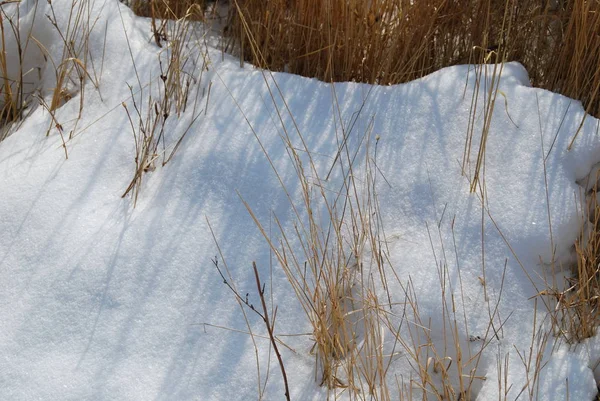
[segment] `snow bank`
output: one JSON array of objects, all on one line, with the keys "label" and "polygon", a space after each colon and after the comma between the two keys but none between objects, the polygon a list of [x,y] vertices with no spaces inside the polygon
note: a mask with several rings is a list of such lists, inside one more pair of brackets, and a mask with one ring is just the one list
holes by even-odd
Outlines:
[{"label": "snow bank", "polygon": [[[208,70],[189,96],[199,105],[167,123],[168,143],[172,147],[184,129],[193,124],[172,161],[145,175],[136,209],[130,197],[120,198],[133,176],[135,151],[130,122],[121,104],[133,111],[130,84],[138,105],[144,105],[149,93],[157,94],[158,59],[167,53],[151,43],[149,24],[115,1],[93,5],[89,52],[96,66],[98,89],[87,81],[82,118],[78,120],[80,90],[54,114],[70,138],[67,161],[56,129],[44,137],[52,119],[42,107],[31,106],[31,112],[15,132],[0,144],[0,321],[0,399],[144,399],[193,400],[254,399],[257,395],[257,362],[263,382],[271,363],[264,399],[280,399],[284,388],[266,339],[255,337],[257,351],[232,293],[226,287],[212,264],[218,252],[207,224],[209,220],[238,289],[258,305],[251,262],[256,261],[262,277],[273,277],[273,303],[278,306],[277,334],[305,334],[311,329],[279,266],[269,267],[273,257],[237,194],[251,206],[258,219],[275,232],[271,216],[276,214],[287,231],[295,224],[288,201],[260,145],[264,146],[295,202],[301,192],[275,113],[285,107],[278,95],[272,101],[262,73],[210,48]],[[362,110],[348,140],[353,147],[372,122],[372,136],[377,135],[378,194],[395,278],[388,281],[393,303],[402,305],[409,285],[418,298],[419,314],[406,316],[398,305],[393,308],[395,324],[407,321],[399,333],[406,339],[417,330],[416,316],[426,325],[434,347],[453,359],[452,380],[457,380],[455,342],[461,345],[464,360],[483,349],[477,363],[464,364],[477,375],[470,395],[477,400],[498,399],[498,377],[506,377],[509,399],[532,394],[539,399],[592,399],[596,392],[593,369],[598,361],[598,350],[585,352],[554,345],[554,338],[545,334],[548,324],[540,297],[534,324],[535,297],[551,278],[569,274],[571,247],[579,229],[577,180],[583,178],[600,159],[598,120],[588,117],[571,151],[566,150],[585,113],[578,102],[528,85],[527,73],[517,64],[505,65],[486,149],[484,209],[479,194],[468,192],[473,162],[462,175],[462,163],[476,72],[472,66],[451,67],[404,85],[380,87],[351,83],[334,84],[343,122],[348,123]],[[287,74],[266,74],[266,82],[276,81],[323,177],[332,164],[339,146],[331,85]],[[327,390],[317,386],[309,336],[281,337],[296,353],[282,349],[294,400],[324,399]],[[56,61],[64,50],[44,15],[50,12],[46,3],[22,1],[19,6],[22,29],[29,29]],[[407,383],[418,375],[406,351],[394,356],[389,373],[392,382]],[[36,49],[26,55],[28,67],[44,71],[35,86],[47,97],[54,71]],[[544,367],[534,383],[531,369],[521,359],[535,358],[539,350]],[[478,109],[470,160],[475,161],[483,117]],[[54,1],[59,26],[66,24],[70,4]],[[458,339],[448,335],[454,317],[443,305],[455,300]],[[250,328],[261,336],[266,334],[263,324],[250,313]],[[388,334],[384,347],[391,353],[397,343]],[[293,132],[292,119],[284,112],[284,125]],[[185,67],[198,75],[201,63]],[[329,189],[340,189],[334,178]]]}]

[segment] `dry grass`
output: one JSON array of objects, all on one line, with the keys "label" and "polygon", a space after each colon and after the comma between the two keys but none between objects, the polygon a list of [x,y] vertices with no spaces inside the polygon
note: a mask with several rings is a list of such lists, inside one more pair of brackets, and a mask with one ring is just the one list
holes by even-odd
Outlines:
[{"label": "dry grass", "polygon": [[[328,389],[328,395],[334,398],[347,391],[353,400],[391,400],[395,392],[403,399],[470,400],[476,397],[476,390],[486,378],[478,369],[484,351],[502,332],[502,326],[510,316],[500,319],[498,308],[502,294],[502,287],[494,300],[485,299],[489,320],[486,332],[469,335],[466,317],[455,297],[464,298],[461,279],[459,288],[452,288],[447,279],[451,262],[445,259],[434,261],[440,278],[441,302],[441,320],[433,322],[429,316],[421,316],[418,297],[410,278],[399,278],[389,260],[383,219],[379,211],[378,188],[383,182],[377,167],[377,150],[379,138],[373,134],[371,123],[353,146],[346,140],[352,131],[353,122],[364,117],[359,110],[349,123],[343,123],[335,99],[333,105],[337,139],[340,146],[331,164],[325,167],[316,163],[307,145],[306,139],[295,124],[283,123],[282,114],[292,116],[286,105],[280,106],[274,101],[285,143],[301,189],[302,198],[295,201],[280,177],[281,188],[289,200],[293,216],[293,227],[285,226],[274,216],[279,239],[275,240],[248,204],[244,203],[287,277],[311,327],[312,349],[316,367],[316,382]],[[407,382],[394,383],[388,372],[393,361],[400,358],[411,367],[413,374]],[[388,291],[390,280],[397,280],[404,293],[404,298],[399,304],[392,304],[392,298]],[[263,71],[263,76],[272,96],[279,98],[282,94],[272,74]],[[439,226],[429,235],[441,241],[443,236]],[[499,388],[508,393],[508,384],[499,377]],[[540,366],[531,366],[531,375],[538,374]],[[272,162],[275,175],[281,177]],[[502,372],[507,375],[507,365]]]},{"label": "dry grass", "polygon": [[139,15],[151,18],[151,25],[155,43],[162,48],[163,42],[173,39],[168,31],[168,20],[203,21],[206,8],[206,0],[132,0],[128,3],[135,13]]},{"label": "dry grass", "polygon": [[[16,120],[20,114],[20,106],[19,96],[22,92],[22,73],[20,82],[15,83],[17,88],[13,89],[13,84],[9,78],[8,71],[7,55],[5,50],[0,53],[0,67],[2,71],[2,82],[3,106],[0,115],[1,121],[6,121],[10,122]],[[16,23],[4,13],[2,8],[2,15],[0,15],[0,32],[2,44],[2,49],[6,49],[5,26],[8,26],[15,31],[18,32],[18,28],[14,28],[15,24],[18,24],[18,18],[16,19]]]},{"label": "dry grass", "polygon": [[245,60],[274,71],[286,71],[327,81],[353,81],[384,84],[402,83],[421,77],[443,67],[456,64],[490,62],[489,53],[494,51],[508,61],[519,60],[528,69],[533,85],[553,90],[583,101],[589,113],[600,115],[600,6],[597,2],[581,0],[518,1],[510,0],[459,1],[429,0],[414,2],[410,0],[298,0],[290,1],[236,0],[231,2],[236,11],[229,32],[236,40],[235,48]]},{"label": "dry grass", "polygon": [[[389,260],[383,219],[379,210],[377,189],[383,182],[378,183],[377,156],[378,138],[371,132],[370,125],[357,146],[352,148],[344,140],[351,130],[349,126],[339,125],[340,148],[326,180],[324,170],[315,164],[301,134],[295,131],[303,146],[292,146],[291,133],[281,124],[302,191],[302,200],[297,205],[289,196],[294,217],[293,229],[282,225],[274,215],[279,240],[274,240],[248,204],[244,203],[286,275],[311,327],[317,377],[316,382],[328,389],[329,396],[334,400],[343,392],[349,392],[352,400],[392,400],[395,393],[403,400],[474,400],[477,396],[477,390],[488,377],[480,369],[481,358],[488,346],[503,336],[503,325],[511,316],[500,316],[499,307],[503,292],[503,284],[494,290],[495,297],[485,297],[485,307],[489,319],[486,330],[476,335],[469,333],[466,314],[462,306],[465,298],[459,269],[458,289],[448,281],[451,250],[435,259],[441,294],[440,315],[434,318],[420,314],[419,297],[410,278],[399,277]],[[543,349],[548,339],[546,331],[534,332],[531,350],[518,351],[531,378],[525,389],[531,401],[535,399],[537,379],[542,368]],[[442,229],[437,224],[437,231],[428,229],[434,258],[438,246],[456,251],[456,238],[452,244],[444,244]],[[388,373],[393,361],[410,366],[412,375],[397,383]],[[511,385],[507,382],[508,364],[499,369],[498,385],[501,393],[508,394]],[[387,290],[394,279],[404,292],[395,296],[396,304]],[[282,182],[282,190],[288,195],[288,190]],[[272,83],[273,92],[277,92],[276,83]]]},{"label": "dry grass", "polygon": [[[362,154],[364,171],[355,171],[360,151],[349,149],[346,142],[342,140],[333,174],[338,177],[339,187],[333,188],[322,176],[306,148],[300,150],[292,145],[291,133],[286,131],[285,137],[302,189],[302,203],[292,203],[296,221],[292,236],[274,217],[281,234],[281,242],[273,241],[247,204],[248,210],[265,237],[294,290],[312,328],[313,347],[318,373],[317,381],[332,390],[339,389],[371,395],[375,399],[388,399],[385,375],[390,358],[384,355],[380,330],[385,307],[377,297],[376,282],[385,283],[386,260],[382,227],[377,205],[374,181],[374,154],[368,150]],[[366,149],[370,149],[368,132],[363,139]],[[297,131],[301,143],[305,144],[304,137]]]},{"label": "dry grass", "polygon": [[596,335],[600,319],[600,205],[598,197],[598,172],[593,171],[582,183],[581,232],[575,244],[576,263],[572,268],[572,277],[567,279],[567,288],[561,292],[555,291],[553,294],[556,301],[560,332],[569,342],[577,342]]},{"label": "dry grass", "polygon": [[[467,132],[463,170],[469,177],[472,191],[479,190],[483,199],[485,185],[481,183],[487,136],[498,91],[499,78],[504,62],[517,60],[527,68],[533,85],[559,92],[582,101],[587,112],[600,117],[600,3],[582,0],[538,1],[485,0],[479,2],[434,0],[414,1],[375,0],[368,2],[358,0],[290,1],[234,0],[231,5],[234,9],[232,24],[228,32],[236,40],[228,49],[238,52],[243,59],[270,70],[286,71],[327,81],[353,81],[383,84],[393,84],[413,80],[446,66],[463,63],[494,64],[493,69],[479,67],[471,108],[472,121]],[[587,235],[577,242],[578,266],[568,290],[561,295],[561,304],[576,314],[568,331],[577,340],[594,334],[598,325],[596,299],[600,292],[597,271],[598,235]],[[474,117],[483,109],[484,121],[481,133],[474,133]],[[477,160],[470,161],[471,143],[478,143]],[[484,99],[479,99],[479,87],[484,85]],[[592,221],[594,228],[587,231],[598,232],[596,222]]]},{"label": "dry grass", "polygon": [[[495,306],[488,301],[486,303],[490,319],[486,331],[477,335],[470,334],[467,328],[466,317],[458,306],[458,295],[464,299],[461,279],[459,288],[454,289],[447,280],[448,270],[448,261],[436,259],[441,291],[441,320],[433,322],[431,316],[421,316],[419,309],[419,297],[409,277],[402,286],[405,296],[401,327],[398,331],[398,352],[405,356],[403,362],[411,366],[414,373],[409,380],[397,384],[401,400],[474,400],[477,395],[477,389],[488,378],[478,370],[484,351],[496,337],[502,326],[501,322],[493,323],[499,320],[498,311],[502,288]],[[437,236],[436,233],[430,232],[430,236]]]},{"label": "dry grass", "polygon": [[[61,55],[56,59],[51,55],[42,42],[44,38],[35,37],[31,31],[26,31],[19,26],[20,10],[17,5],[15,13],[9,16],[4,8],[1,8],[0,21],[0,31],[3,50],[0,54],[0,69],[2,73],[2,82],[0,89],[3,95],[0,120],[7,125],[22,118],[23,110],[28,107],[32,99],[36,99],[41,106],[45,108],[51,117],[46,136],[54,129],[61,135],[66,158],[68,154],[66,144],[67,139],[63,131],[63,125],[57,120],[56,111],[66,102],[79,94],[79,112],[76,121],[81,118],[85,99],[85,83],[89,81],[98,90],[100,82],[102,60],[93,60],[89,48],[89,37],[92,31],[96,27],[97,19],[92,19],[91,14],[92,3],[87,0],[72,3],[66,24],[59,26],[53,4],[49,3],[48,15],[43,16],[39,15],[35,18],[47,18],[63,46]],[[43,70],[42,66],[36,65],[32,66],[26,61],[28,54],[40,51],[49,69],[55,73],[53,88],[41,88],[29,81],[37,81],[31,76],[38,74],[40,79]],[[9,30],[17,50],[8,55],[5,49],[9,49],[6,39]],[[7,56],[11,57],[12,68],[18,67],[18,79],[10,79]],[[50,91],[51,97],[49,102],[44,99],[46,91]],[[69,134],[69,138],[76,128],[77,121]],[[3,130],[4,135],[8,135],[9,131]],[[0,133],[0,140],[4,139]]]},{"label": "dry grass", "polygon": [[[236,38],[235,49],[246,60],[270,70],[282,70],[330,81],[355,81],[389,84],[415,79],[447,65],[462,63],[479,63],[471,106],[472,120],[467,133],[463,170],[470,180],[472,192],[478,191],[484,202],[485,186],[483,179],[486,141],[497,96],[503,63],[510,60],[520,60],[530,71],[533,84],[556,90],[573,89],[570,83],[584,78],[578,92],[569,92],[570,96],[582,98],[589,112],[600,112],[597,90],[600,73],[600,38],[582,39],[583,26],[600,26],[597,12],[587,2],[565,2],[540,6],[539,2],[483,1],[478,3],[433,1],[414,4],[410,2],[334,0],[319,3],[299,0],[291,3],[282,1],[234,0],[235,18],[229,31]],[[385,308],[390,305],[376,297],[374,281],[363,281],[363,265],[375,262],[383,288],[388,288],[384,271],[393,271],[380,247],[382,228],[374,213],[366,210],[377,203],[375,187],[366,178],[358,188],[351,155],[359,151],[342,148],[337,156],[347,155],[339,166],[344,182],[337,194],[343,202],[331,201],[323,190],[326,179],[320,177],[310,158],[303,158],[293,150],[293,159],[303,190],[302,211],[293,206],[298,221],[294,238],[290,239],[281,226],[281,243],[274,243],[255,219],[291,283],[313,329],[314,351],[321,376],[316,380],[332,389],[344,388],[358,399],[389,399],[390,395],[386,374],[394,354],[383,354],[382,330],[396,338],[394,349],[407,355],[416,374],[409,382],[397,384],[401,399],[432,399],[466,400],[474,398],[479,381],[486,380],[477,370],[484,349],[498,336],[504,322],[499,320],[496,306],[488,304],[489,324],[487,332],[473,341],[468,333],[461,333],[453,291],[442,279],[443,342],[432,340],[433,326],[419,316],[418,299],[410,283],[405,285],[405,301],[415,326],[402,336]],[[597,321],[589,317],[589,310],[594,312],[598,286],[589,285],[598,272],[588,267],[585,274],[577,274],[580,298],[568,306],[568,315],[575,331],[588,330],[580,339],[595,333]],[[528,375],[527,386],[520,390],[531,400],[536,399],[544,349],[549,340],[548,331],[535,328],[530,350],[516,350]],[[505,400],[510,388],[507,356],[498,359],[498,387]],[[563,45],[572,40],[590,51],[580,55],[577,64],[562,54],[569,52]],[[475,118],[482,108],[484,121],[479,139],[475,139]],[[472,143],[479,143],[473,172],[470,159]],[[324,221],[315,218],[320,207],[328,211]],[[371,176],[367,157],[365,177]],[[581,28],[563,29],[574,24]],[[300,243],[300,251],[291,245]]]},{"label": "dry grass", "polygon": [[[290,283],[312,329],[313,346],[311,352],[315,357],[317,381],[335,395],[339,391],[347,391],[361,399],[389,400],[389,392],[386,376],[392,357],[384,353],[382,330],[385,325],[390,296],[382,303],[377,288],[387,289],[386,273],[388,266],[385,236],[377,200],[375,166],[378,139],[373,137],[370,127],[362,134],[359,147],[351,148],[346,138],[353,129],[342,121],[341,112],[337,107],[336,122],[339,149],[328,170],[316,163],[305,139],[286,104],[281,107],[274,99],[283,97],[273,76],[263,71],[264,80],[269,89],[279,119],[282,136],[301,189],[301,199],[294,200],[252,126],[248,123],[271,165],[290,204],[294,218],[293,230],[283,226],[275,215],[274,220],[279,230],[280,240],[273,240],[245,200],[245,206],[259,228]],[[284,114],[292,117],[292,128],[282,120]]]},{"label": "dry grass", "polygon": [[[155,19],[178,19],[183,17],[189,12],[190,8],[197,8],[204,9],[206,1],[204,0],[133,0],[129,2],[131,7],[136,14],[146,16]],[[201,19],[200,14],[194,16],[194,18]]]},{"label": "dry grass", "polygon": [[84,91],[86,79],[90,79],[98,89],[98,81],[90,76],[90,68],[89,36],[97,21],[91,20],[90,10],[92,5],[89,1],[73,2],[71,7],[68,24],[64,32],[59,28],[52,3],[50,3],[51,14],[48,18],[58,33],[63,43],[63,50],[61,60],[57,61],[50,59],[53,64],[56,77],[56,84],[52,91],[52,97],[49,111],[53,112],[77,93],[81,94],[80,98],[79,117],[81,116],[85,99]]},{"label": "dry grass", "polygon": [[[50,13],[47,17],[61,39],[63,47],[61,56],[59,60],[54,60],[49,52],[36,38],[32,38],[46,57],[55,74],[55,86],[51,89],[52,95],[49,105],[42,96],[37,96],[38,102],[46,109],[51,119],[46,133],[47,137],[54,128],[61,137],[65,157],[68,158],[68,153],[66,141],[71,138],[83,113],[85,98],[85,83],[89,80],[98,91],[99,87],[100,77],[89,50],[89,37],[97,22],[91,18],[91,11],[92,3],[88,1],[74,2],[71,6],[67,26],[61,30],[57,22],[57,18],[52,3],[49,3]],[[79,94],[79,111],[74,125],[67,138],[62,125],[56,116],[56,110]],[[104,60],[96,60],[98,64]]]},{"label": "dry grass", "polygon": [[[191,11],[176,21],[166,21],[162,27],[164,48],[158,53],[159,77],[151,77],[147,85],[138,80],[139,91],[135,92],[131,86],[132,111],[124,101],[123,106],[127,114],[132,130],[135,146],[135,168],[132,180],[122,195],[123,198],[132,192],[135,206],[140,191],[144,174],[154,170],[158,161],[163,166],[171,160],[185,136],[200,116],[205,112],[210,97],[210,83],[207,92],[199,89],[203,80],[203,74],[208,68],[209,61],[205,49],[204,37],[198,37],[199,33],[192,26],[192,15]],[[171,132],[167,128],[169,122],[180,117],[187,110],[191,93],[195,93],[193,100],[192,120],[182,132]],[[206,97],[204,110],[200,101],[204,96]],[[136,64],[132,54],[132,63]],[[142,104],[145,95],[146,103]]]},{"label": "dry grass", "polygon": [[[11,3],[17,3],[15,2],[4,2],[0,8],[0,40],[2,52],[0,50],[0,72],[2,75],[0,81],[0,93],[2,93],[0,115],[0,126],[7,125],[20,119],[29,99],[29,94],[30,88],[26,88],[28,71],[25,71],[23,64],[24,55],[28,47],[33,45],[29,35],[21,29],[19,22],[20,16],[18,5],[14,14],[9,15],[4,5]],[[16,78],[11,78],[9,71],[9,61],[14,64],[14,58],[18,59],[17,63],[19,67]],[[7,50],[7,41],[13,39],[17,48],[16,54],[8,54]],[[0,133],[0,142],[8,135],[8,130],[4,129]],[[9,55],[12,60],[8,60]]]}]

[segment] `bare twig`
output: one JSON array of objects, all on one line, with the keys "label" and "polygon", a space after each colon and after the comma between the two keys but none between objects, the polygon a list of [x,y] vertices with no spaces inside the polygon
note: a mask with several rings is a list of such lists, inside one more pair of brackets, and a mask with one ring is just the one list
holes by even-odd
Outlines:
[{"label": "bare twig", "polygon": [[[277,357],[279,363],[283,378],[285,387],[285,392],[286,400],[290,401],[290,396],[287,377],[285,369],[282,358],[277,345],[277,342],[273,333],[273,327],[270,322],[267,308],[266,303],[264,297],[264,288],[261,284],[257,268],[255,262],[253,262],[253,268],[255,276],[257,287],[258,292],[262,303],[263,313],[262,318],[267,328],[269,335],[270,340]],[[276,309],[275,312],[276,315]]]}]

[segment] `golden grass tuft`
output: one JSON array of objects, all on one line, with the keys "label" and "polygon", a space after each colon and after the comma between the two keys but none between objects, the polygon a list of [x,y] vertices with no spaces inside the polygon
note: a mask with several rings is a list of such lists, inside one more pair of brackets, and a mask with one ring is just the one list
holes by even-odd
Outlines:
[{"label": "golden grass tuft", "polygon": [[[333,391],[344,388],[354,394],[369,394],[375,399],[387,399],[388,390],[385,375],[391,359],[384,354],[381,333],[387,304],[381,304],[375,290],[375,280],[385,283],[386,255],[381,245],[384,241],[374,184],[374,161],[370,153],[365,154],[365,171],[355,171],[352,159],[357,155],[344,145],[341,149],[336,168],[340,170],[342,182],[338,189],[325,189],[328,185],[318,173],[312,159],[306,160],[292,147],[292,158],[302,186],[302,203],[292,206],[296,219],[294,232],[291,236],[275,217],[281,236],[280,242],[273,241],[254,214],[249,205],[244,202],[250,214],[260,229],[286,275],[312,327],[313,347],[311,351],[315,357],[317,369],[317,382]],[[357,175],[365,179],[360,184]],[[325,212],[325,216],[321,216],[320,210]]]}]

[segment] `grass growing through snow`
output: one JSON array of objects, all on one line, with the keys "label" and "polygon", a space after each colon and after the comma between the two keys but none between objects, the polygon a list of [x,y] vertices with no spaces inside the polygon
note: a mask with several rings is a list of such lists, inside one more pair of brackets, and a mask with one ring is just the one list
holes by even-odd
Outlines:
[{"label": "grass growing through snow", "polygon": [[[51,118],[46,136],[54,129],[61,135],[65,157],[68,157],[66,143],[76,129],[76,123],[67,136],[64,132],[63,125],[56,117],[56,111],[64,104],[79,94],[79,111],[76,121],[81,118],[84,106],[86,82],[91,82],[94,88],[99,91],[103,60],[94,60],[89,50],[89,36],[96,27],[97,19],[92,19],[91,14],[92,3],[87,0],[72,3],[65,25],[58,21],[53,4],[48,2],[49,12],[43,16],[38,11],[38,4],[35,3],[33,12],[36,19],[46,18],[63,47],[59,58],[55,60],[43,43],[46,38],[38,38],[31,33],[37,21],[33,21],[28,31],[19,26],[20,14],[20,6],[18,2],[3,2],[0,6],[0,32],[3,50],[0,54],[0,69],[2,73],[2,82],[0,89],[3,95],[0,117],[1,123],[7,126],[21,119],[25,108],[29,107],[32,99],[36,99],[41,106],[48,112]],[[53,88],[40,88],[37,83],[46,69],[54,72]],[[37,51],[43,56],[45,65],[30,65],[28,58]],[[9,134],[9,130],[3,128],[0,140]],[[7,48],[16,47],[15,51],[8,55]],[[46,100],[45,91],[51,92],[51,98]],[[14,6],[10,15],[6,4]],[[7,43],[7,35],[11,35],[11,45]]]},{"label": "grass growing through snow", "polygon": [[587,214],[588,220],[582,222],[582,232],[575,244],[575,250],[577,255],[576,264],[573,269],[573,278],[568,279],[569,287],[559,295],[558,301],[563,313],[562,320],[565,332],[569,334],[569,339],[575,342],[594,336],[600,323],[600,263],[600,208],[597,204],[597,190],[596,185],[585,201],[591,213]]},{"label": "grass growing through snow", "polygon": [[[281,179],[282,189],[288,196],[296,221],[292,235],[288,233],[275,215],[276,224],[280,229],[281,241],[274,241],[246,203],[247,208],[284,271],[312,327],[313,348],[317,369],[316,381],[332,390],[342,388],[353,393],[358,391],[378,399],[389,399],[385,372],[389,366],[390,358],[383,354],[381,313],[384,308],[377,295],[375,281],[385,283],[387,257],[382,245],[385,241],[376,197],[374,160],[370,150],[371,133],[367,132],[361,140],[368,151],[361,153],[361,149],[350,149],[347,140],[351,130],[342,125],[338,133],[340,146],[331,168],[339,183],[334,189],[325,177],[331,175],[317,166],[302,134],[298,129],[289,132],[281,119],[285,143],[302,189],[301,203],[297,204],[289,195],[288,190]],[[277,84],[265,72],[265,82],[277,93]],[[364,160],[362,173],[355,169],[361,156]]]},{"label": "grass growing through snow", "polygon": [[[0,83],[0,92],[2,95],[0,101],[0,126],[8,125],[20,119],[30,97],[31,88],[28,87],[27,76],[35,73],[35,71],[26,71],[23,65],[24,56],[29,46],[34,46],[30,33],[22,32],[19,21],[20,17],[19,9],[17,4],[15,13],[8,14],[7,7],[0,6],[0,38],[1,42],[0,61],[0,71],[2,75]],[[16,47],[16,53],[8,54],[8,42],[14,35],[14,43]],[[9,131],[3,128],[0,132],[0,142],[10,133]],[[16,58],[18,66],[18,71],[9,71],[10,67],[9,62],[14,66]],[[6,4],[17,3],[16,2],[6,2]]]},{"label": "grass growing through snow", "polygon": [[[20,73],[20,79],[14,82],[9,78],[7,56],[7,52],[3,50],[0,54],[0,67],[2,71],[2,87],[3,99],[2,108],[0,116],[0,121],[5,122],[12,122],[20,117],[23,93],[23,72]],[[2,49],[6,50],[6,31],[10,30],[14,32],[19,32],[19,20],[18,16],[8,16],[4,8],[0,8],[0,32],[2,44]],[[19,57],[23,51],[19,49]],[[1,135],[0,140],[5,139]],[[16,42],[20,44],[20,39]]]},{"label": "grass growing through snow", "polygon": [[[154,170],[158,161],[164,166],[170,161],[194,123],[205,113],[210,97],[210,83],[206,92],[200,89],[203,82],[203,76],[208,67],[207,51],[202,47],[206,45],[203,35],[193,25],[194,5],[180,19],[173,21],[164,20],[161,25],[162,50],[158,53],[159,77],[151,77],[149,84],[143,84],[138,77],[139,93],[134,93],[131,86],[132,111],[124,101],[123,105],[131,126],[135,145],[135,168],[132,180],[122,195],[123,198],[131,192],[136,205],[144,174]],[[173,133],[168,128],[168,122],[176,123],[189,106],[190,96],[195,93],[191,121],[181,132]],[[158,31],[153,23],[153,32],[156,37]],[[200,100],[206,97],[203,109]],[[132,63],[136,64],[132,55]],[[146,99],[143,105],[145,93]],[[139,100],[135,99],[139,94]]]},{"label": "grass growing through snow", "polygon": [[[385,180],[377,166],[377,148],[380,140],[372,131],[371,123],[363,134],[353,132],[356,122],[364,117],[358,110],[349,123],[343,123],[337,103],[333,104],[337,140],[340,145],[330,165],[324,166],[314,160],[306,139],[296,124],[273,75],[263,71],[263,76],[278,116],[283,139],[301,189],[301,198],[295,201],[263,146],[265,154],[279,180],[283,192],[289,200],[294,222],[292,230],[274,217],[279,239],[275,240],[245,201],[245,206],[259,228],[291,285],[311,327],[316,370],[316,382],[328,389],[328,395],[335,398],[346,391],[353,400],[390,400],[395,392],[404,400],[421,399],[471,400],[475,398],[482,381],[489,379],[478,369],[484,350],[501,335],[503,322],[497,311],[503,288],[493,302],[486,298],[489,320],[486,331],[477,337],[468,333],[466,317],[455,300],[457,292],[464,298],[461,280],[460,289],[454,289],[447,280],[449,276],[446,254],[435,263],[440,279],[442,320],[433,324],[430,317],[420,315],[419,299],[410,279],[399,278],[389,260],[383,219],[379,211],[377,188]],[[401,358],[412,368],[413,375],[408,382],[395,383],[388,373],[392,363]],[[404,291],[403,302],[393,305],[388,288],[390,280],[398,280]],[[444,246],[439,225],[438,232],[430,232],[430,237],[438,238]],[[538,375],[541,366],[530,366],[532,375]],[[290,115],[292,128],[283,121],[282,115]],[[499,385],[506,393],[509,389],[499,377]],[[437,338],[439,329],[443,332],[442,339]],[[355,138],[354,145],[350,145],[349,137]],[[250,126],[260,144],[259,135]],[[279,106],[275,99],[282,99]]]}]

